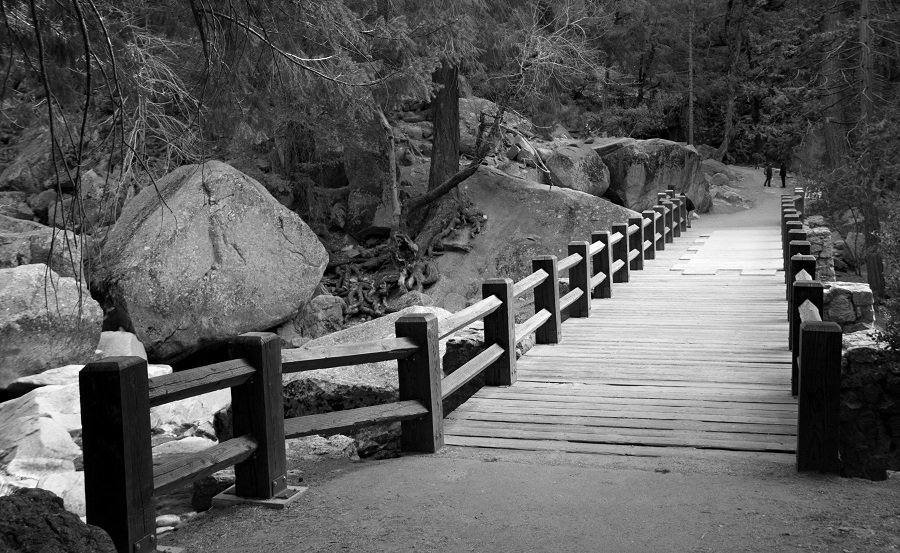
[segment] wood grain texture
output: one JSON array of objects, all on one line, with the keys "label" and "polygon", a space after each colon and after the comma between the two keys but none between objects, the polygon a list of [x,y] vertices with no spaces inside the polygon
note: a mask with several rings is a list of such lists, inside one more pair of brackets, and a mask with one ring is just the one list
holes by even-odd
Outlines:
[{"label": "wood grain texture", "polygon": [[336,367],[393,360],[407,357],[415,353],[416,347],[412,341],[392,338],[376,341],[320,347],[305,347],[282,350],[282,370],[283,374]]},{"label": "wood grain texture", "polygon": [[[554,344],[559,342],[561,338],[561,328],[560,305],[557,259],[555,256],[540,256],[532,259],[532,271],[542,270],[549,275],[548,279],[534,289],[534,306],[535,312],[546,311],[550,314],[550,318],[540,327],[535,331],[535,339],[537,344]],[[604,256],[603,251],[598,256]]]},{"label": "wood grain texture", "polygon": [[487,384],[495,386],[504,385],[510,385],[516,381],[515,328],[515,307],[512,295],[512,283],[510,279],[489,279],[482,284],[482,293],[484,297],[494,295],[503,303],[498,309],[484,319],[484,327],[485,345],[497,344],[504,349],[504,354],[496,361],[489,366],[485,375]]},{"label": "wood grain texture", "polygon": [[567,271],[582,261],[582,256],[579,254],[571,254],[565,258],[559,260],[558,265],[558,271],[560,272]]},{"label": "wood grain texture", "polygon": [[[437,317],[432,313],[403,316],[395,322],[395,334],[399,337],[409,338],[418,344],[419,348],[418,352],[409,358],[398,361],[399,401],[417,400],[427,411],[427,415],[414,420],[404,420],[401,424],[401,450],[434,453],[444,445],[443,414],[441,386],[442,372],[441,373]],[[509,299],[511,295],[512,281],[504,278],[506,291],[502,297]],[[488,320],[485,319],[485,334],[487,339]]]},{"label": "wood grain texture", "polygon": [[591,257],[588,252],[590,245],[587,241],[577,241],[568,243],[568,254],[580,256],[581,260],[569,269],[569,285],[571,290],[579,289],[582,293],[571,306],[568,310],[569,317],[576,317],[578,318],[589,317],[590,313],[590,304],[591,296],[590,279],[592,274]]},{"label": "wood grain texture", "polygon": [[451,335],[457,331],[491,314],[503,305],[502,301],[495,296],[489,296],[468,307],[463,309],[441,322],[439,329],[439,335],[441,339]]},{"label": "wood grain texture", "polygon": [[205,366],[151,378],[149,382],[149,406],[153,407],[214,391],[242,384],[252,376],[255,370],[245,359],[236,359]]},{"label": "wood grain texture", "polygon": [[336,433],[342,433],[377,424],[417,419],[429,415],[429,411],[419,400],[407,400],[334,412],[290,418],[285,420],[285,435],[287,439],[319,434],[328,435]]},{"label": "wood grain texture", "polygon": [[257,442],[252,436],[246,435],[217,444],[203,451],[191,454],[169,463],[154,468],[154,494],[164,494],[243,461],[250,457],[257,450]]},{"label": "wood grain texture", "polygon": [[485,368],[498,359],[503,355],[504,351],[499,345],[495,344],[490,346],[453,372],[453,373],[443,378],[441,385],[443,399],[447,398],[472,379],[482,372]]},{"label": "wood grain texture", "polygon": [[155,536],[155,505],[153,495],[153,471],[150,432],[149,395],[147,362],[139,357],[110,357],[87,364],[79,374],[86,513],[88,523],[104,529],[110,536],[118,551],[131,551],[134,544],[149,536]]},{"label": "wood grain texture", "polygon": [[797,358],[799,354],[799,335],[801,323],[800,316],[800,308],[806,301],[810,301],[821,313],[824,307],[824,288],[822,283],[818,281],[795,281],[791,295],[789,334],[789,348],[792,352],[791,389],[791,394],[796,397],[798,393],[799,378]]},{"label": "wood grain texture", "polygon": [[797,471],[817,470],[836,474],[840,473],[839,448],[841,355],[842,331],[840,326],[833,322],[803,322],[800,327],[800,348],[803,365],[799,370],[798,425],[797,434]]},{"label": "wood grain texture", "polygon": [[612,260],[612,253],[610,243],[610,233],[607,231],[594,231],[591,236],[592,241],[603,243],[605,247],[592,257],[592,267],[595,279],[602,273],[605,277],[603,280],[599,281],[594,286],[594,280],[592,279],[593,286],[591,295],[593,299],[608,298],[612,297],[612,272],[611,268]]},{"label": "wood grain texture", "polygon": [[513,296],[517,298],[532,290],[545,281],[550,276],[544,270],[537,270],[530,275],[513,284]]}]

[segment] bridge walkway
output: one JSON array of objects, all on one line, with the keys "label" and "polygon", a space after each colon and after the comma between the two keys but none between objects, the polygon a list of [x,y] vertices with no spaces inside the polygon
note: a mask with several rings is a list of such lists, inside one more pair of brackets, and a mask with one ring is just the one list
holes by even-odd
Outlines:
[{"label": "bridge walkway", "polygon": [[790,358],[778,226],[703,229],[702,220],[646,263],[644,271],[632,271],[629,284],[613,284],[612,299],[593,299],[590,318],[570,319],[562,326],[563,339],[559,345],[537,345],[518,361],[518,381],[508,388],[485,387],[446,418],[445,431],[447,445],[493,448],[643,456],[690,455],[755,455],[792,463],[796,445],[797,406],[790,393]]}]

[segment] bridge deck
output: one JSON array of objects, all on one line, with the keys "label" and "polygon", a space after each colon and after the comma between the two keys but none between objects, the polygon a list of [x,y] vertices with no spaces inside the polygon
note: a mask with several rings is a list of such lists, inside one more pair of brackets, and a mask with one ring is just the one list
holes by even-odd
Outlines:
[{"label": "bridge deck", "polygon": [[518,361],[518,382],[507,388],[485,387],[447,418],[445,432],[447,445],[495,448],[546,450],[623,455],[664,456],[668,454],[723,455],[746,452],[790,462],[796,446],[796,401],[790,396],[790,355],[786,347],[787,325],[778,228],[704,230],[695,225],[645,265],[645,270],[631,272],[631,283],[613,285],[613,299],[593,300],[591,318],[565,321],[562,344],[536,346]]}]

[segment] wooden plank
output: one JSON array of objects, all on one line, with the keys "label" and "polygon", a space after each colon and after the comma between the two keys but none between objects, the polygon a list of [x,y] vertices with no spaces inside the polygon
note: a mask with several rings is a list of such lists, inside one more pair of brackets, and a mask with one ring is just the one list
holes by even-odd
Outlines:
[{"label": "wooden plank", "polygon": [[489,296],[447,318],[440,324],[439,331],[439,337],[442,339],[471,324],[491,314],[502,306],[502,301],[495,296]]},{"label": "wooden plank", "polygon": [[515,338],[516,344],[518,344],[529,335],[535,332],[540,327],[549,320],[551,316],[550,313],[545,310],[541,310],[530,318],[525,322],[515,327]]},{"label": "wooden plank", "polygon": [[246,435],[241,437],[231,439],[202,451],[188,455],[166,464],[155,467],[153,472],[154,494],[160,495],[164,494],[243,461],[249,458],[257,450],[257,442],[252,436]]},{"label": "wooden plank", "polygon": [[560,300],[560,310],[562,311],[567,309],[579,299],[585,293],[580,289],[574,289],[569,292],[564,296]]},{"label": "wooden plank", "polygon": [[452,394],[480,373],[488,366],[502,356],[504,352],[503,348],[497,344],[493,344],[449,375],[443,378],[441,385],[442,389],[442,398],[446,399]]},{"label": "wooden plank", "polygon": [[86,517],[89,524],[98,526],[109,534],[118,551],[131,551],[135,544],[155,535],[155,506],[153,496],[153,474],[151,446],[147,362],[139,357],[110,357],[87,364],[79,373],[79,387],[82,430],[81,434],[84,466]]},{"label": "wooden plank", "polygon": [[568,270],[580,262],[582,259],[581,255],[577,254],[572,254],[565,258],[564,258],[558,262],[558,270],[560,273]]},{"label": "wooden plank", "polygon": [[605,281],[607,277],[605,273],[596,273],[591,279],[590,284],[590,288],[592,291]]},{"label": "wooden plank", "polygon": [[599,241],[593,241],[590,245],[589,252],[587,253],[591,256],[594,256],[603,251],[606,246],[605,242]]},{"label": "wooden plank", "polygon": [[376,341],[320,347],[305,347],[282,350],[282,372],[286,374],[305,371],[401,359],[408,357],[416,352],[416,345],[409,340],[394,338],[390,338]]},{"label": "wooden plank", "polygon": [[626,265],[624,260],[617,260],[612,264],[611,269],[611,273],[615,274]]},{"label": "wooden plank", "polygon": [[334,412],[290,418],[285,420],[285,435],[287,439],[319,434],[326,435],[347,432],[375,424],[395,422],[416,419],[428,416],[429,411],[419,400],[405,400],[396,402]]},{"label": "wooden plank", "polygon": [[236,359],[223,362],[169,374],[156,377],[149,379],[149,406],[153,407],[214,391],[242,384],[251,377],[256,370],[244,359]]},{"label": "wooden plank", "polygon": [[256,370],[252,379],[231,389],[232,399],[232,422],[234,436],[250,435],[257,441],[257,448],[253,455],[235,465],[235,494],[242,497],[268,499],[280,494],[287,490],[286,468],[280,339],[274,333],[253,333],[241,334],[229,343],[229,356],[238,359],[245,358]]},{"label": "wooden plank", "polygon": [[[401,450],[430,453],[440,450],[444,443],[441,383],[442,376],[440,359],[438,322],[435,314],[424,314],[406,315],[395,321],[395,332],[398,337],[408,337],[419,345],[419,352],[411,357],[398,361],[399,401],[415,400],[425,407],[428,414],[414,420],[404,420],[401,424]],[[504,290],[499,298],[510,299],[512,287],[511,279],[502,279]],[[498,294],[497,286],[492,286],[491,281],[486,281],[484,289],[485,297]],[[487,342],[489,320],[485,318],[485,338]],[[492,287],[495,292],[488,292]]]},{"label": "wooden plank", "polygon": [[517,282],[513,286],[513,296],[517,298],[533,289],[545,281],[549,276],[544,270],[538,270]]}]

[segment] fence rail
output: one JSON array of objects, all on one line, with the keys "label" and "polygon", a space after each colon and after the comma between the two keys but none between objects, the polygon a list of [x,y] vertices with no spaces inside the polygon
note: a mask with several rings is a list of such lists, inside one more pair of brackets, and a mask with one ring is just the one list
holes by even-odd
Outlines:
[{"label": "fence rail", "polygon": [[788,346],[791,351],[791,394],[798,397],[798,416],[796,466],[798,471],[818,470],[823,472],[840,473],[838,433],[840,404],[840,377],[842,330],[836,322],[823,322],[824,285],[816,279],[816,259],[810,253],[810,246],[802,221],[804,216],[805,194],[803,188],[797,188],[792,195],[782,196],[782,239],[789,327]]},{"label": "fence rail", "polygon": [[[573,318],[590,316],[591,298],[611,298],[612,283],[628,282],[631,270],[642,270],[645,262],[688,227],[684,198],[672,190],[658,195],[659,205],[605,231],[592,232],[590,241],[570,242],[567,257],[541,256],[532,259],[532,273],[514,283],[509,279],[489,279],[482,284],[482,299],[439,323],[434,314],[406,315],[395,322],[395,337],[361,343],[281,350],[277,336],[270,333],[249,333],[236,337],[228,346],[231,360],[148,379],[146,361],[135,357],[111,357],[89,364],[80,373],[87,521],[108,531],[119,552],[155,552],[155,496],[180,487],[234,465],[236,486],[228,492],[236,499],[268,505],[289,502],[301,492],[287,485],[285,439],[311,435],[346,432],[374,424],[400,421],[402,451],[435,452],[443,446],[443,401],[482,373],[487,385],[512,385],[516,380],[516,346],[533,332],[537,344],[560,343],[562,312]],[[289,373],[397,360],[399,401],[335,412],[284,419],[282,376]],[[225,388],[231,389],[234,438],[166,464],[153,468],[149,408]],[[482,319],[486,348],[448,376],[442,376],[438,341]],[[515,324],[515,298],[534,293],[534,314],[521,324]],[[560,273],[567,273],[570,291],[560,297]]]}]

